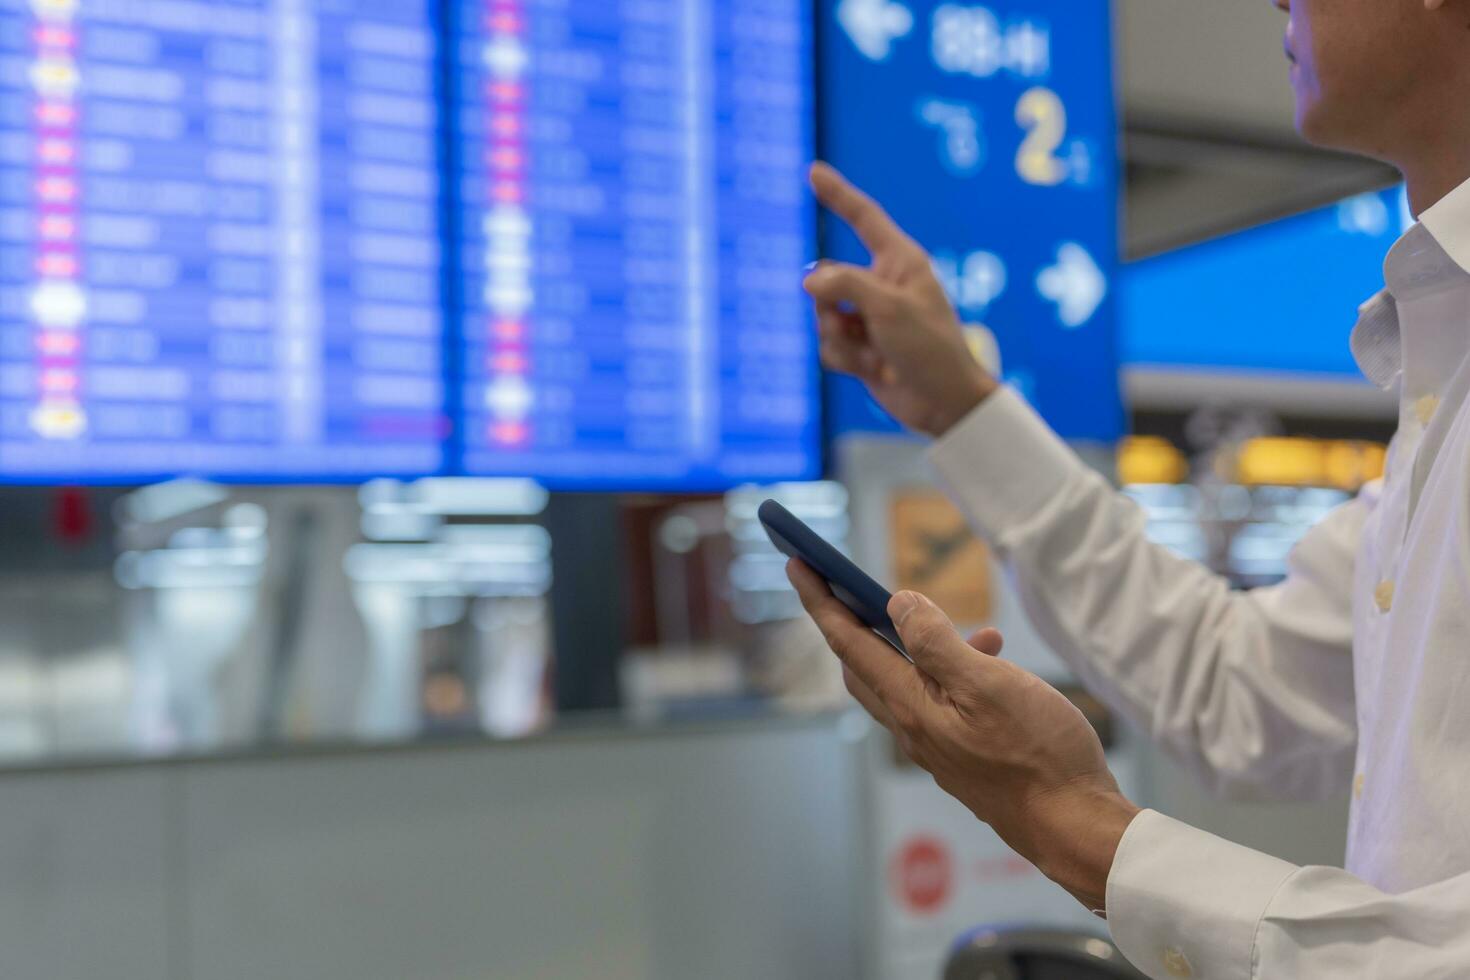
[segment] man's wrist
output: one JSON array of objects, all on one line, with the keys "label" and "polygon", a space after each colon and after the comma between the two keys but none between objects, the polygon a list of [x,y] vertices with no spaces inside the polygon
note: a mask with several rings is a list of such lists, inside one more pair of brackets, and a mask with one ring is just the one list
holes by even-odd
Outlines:
[{"label": "man's wrist", "polygon": [[982,371],[978,372],[951,397],[945,399],[932,413],[924,427],[924,433],[935,439],[940,438],[972,412],[1001,386],[997,381]]},{"label": "man's wrist", "polygon": [[1031,859],[1041,872],[1092,911],[1106,911],[1107,883],[1119,845],[1128,827],[1141,810],[1119,792],[1087,790],[1067,794],[1053,800],[1040,818],[1033,844],[1037,852]]}]

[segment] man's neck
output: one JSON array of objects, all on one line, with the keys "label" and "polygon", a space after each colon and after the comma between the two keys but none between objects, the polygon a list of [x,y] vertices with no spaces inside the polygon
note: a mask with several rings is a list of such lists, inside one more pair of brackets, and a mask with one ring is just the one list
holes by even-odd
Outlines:
[{"label": "man's neck", "polygon": [[1400,165],[1406,183],[1411,212],[1417,218],[1470,178],[1470,159],[1458,166],[1447,160],[1426,160],[1422,166]]},{"label": "man's neck", "polygon": [[1394,162],[1405,177],[1411,211],[1417,218],[1470,178],[1470,123],[1470,114],[1457,98],[1453,103],[1435,107],[1438,111],[1420,115],[1427,120],[1401,142],[1411,149]]}]

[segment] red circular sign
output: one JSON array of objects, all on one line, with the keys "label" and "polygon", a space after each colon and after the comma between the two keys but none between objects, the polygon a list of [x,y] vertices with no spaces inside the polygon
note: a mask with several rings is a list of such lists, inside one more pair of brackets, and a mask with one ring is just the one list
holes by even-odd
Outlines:
[{"label": "red circular sign", "polygon": [[898,850],[890,863],[890,884],[897,900],[914,914],[933,914],[949,900],[953,885],[953,862],[947,846],[939,839],[928,836],[916,836],[906,841]]}]

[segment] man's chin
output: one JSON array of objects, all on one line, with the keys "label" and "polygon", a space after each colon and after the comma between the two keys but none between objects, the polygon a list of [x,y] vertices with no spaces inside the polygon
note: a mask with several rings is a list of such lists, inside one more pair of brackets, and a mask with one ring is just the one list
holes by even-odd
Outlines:
[{"label": "man's chin", "polygon": [[1372,144],[1364,142],[1364,132],[1345,121],[1320,112],[1297,115],[1296,130],[1305,142],[1319,149],[1371,159],[1384,163],[1393,164],[1393,160]]},{"label": "man's chin", "polygon": [[1323,111],[1321,104],[1316,100],[1298,95],[1296,104],[1295,127],[1298,134],[1307,142],[1320,148],[1336,150],[1352,150],[1352,147],[1343,145],[1344,134],[1339,127],[1332,124],[1331,115]]}]

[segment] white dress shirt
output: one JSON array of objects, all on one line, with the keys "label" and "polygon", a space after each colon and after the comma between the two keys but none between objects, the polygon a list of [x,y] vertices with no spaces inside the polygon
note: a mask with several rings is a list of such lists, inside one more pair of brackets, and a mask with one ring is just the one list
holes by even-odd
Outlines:
[{"label": "white dress shirt", "polygon": [[[1428,210],[1391,250],[1384,266],[1387,289],[1363,306],[1351,346],[1366,375],[1400,391],[1400,422],[1383,477],[1311,530],[1293,551],[1283,584],[1236,593],[1220,577],[1147,541],[1141,511],[1085,465],[1008,389],[991,397],[932,447],[932,461],[955,499],[1009,563],[1028,613],[1045,639],[1112,708],[1135,721],[1224,795],[1311,800],[1352,788],[1346,868],[1298,867],[1145,809],[1122,838],[1107,886],[1108,925],[1125,956],[1152,978],[1195,977],[1221,980],[1470,978],[1470,405],[1470,188],[1468,183]],[[1331,276],[1305,256],[1300,275]],[[1270,315],[1243,301],[1241,315]]]}]

